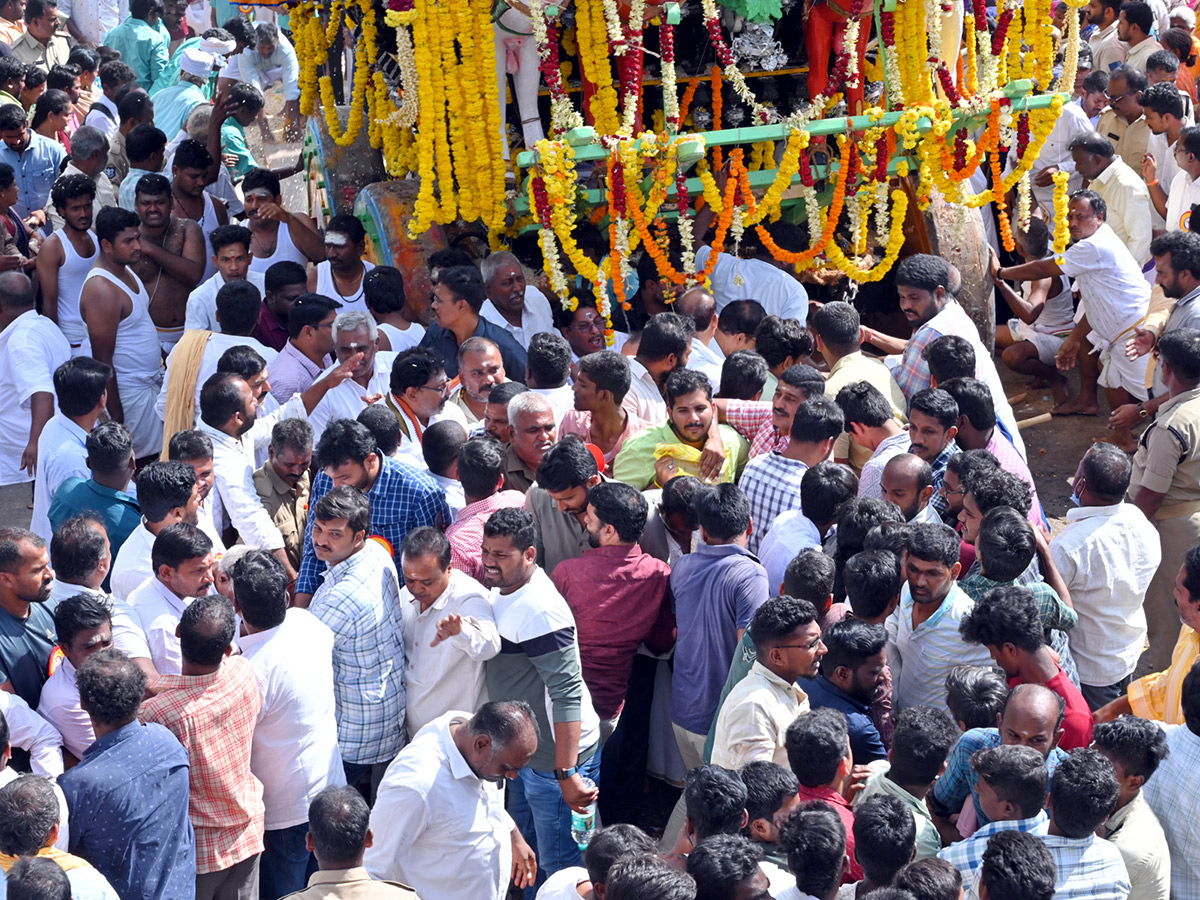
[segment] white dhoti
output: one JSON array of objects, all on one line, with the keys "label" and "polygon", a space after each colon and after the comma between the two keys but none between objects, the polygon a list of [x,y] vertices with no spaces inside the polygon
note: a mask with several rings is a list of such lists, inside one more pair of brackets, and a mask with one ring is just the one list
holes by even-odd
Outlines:
[{"label": "white dhoti", "polygon": [[1136,324],[1124,331],[1112,341],[1106,341],[1093,331],[1089,332],[1088,338],[1099,354],[1099,360],[1101,369],[1098,381],[1099,387],[1106,388],[1123,389],[1136,400],[1146,400],[1150,396],[1146,386],[1147,367],[1150,357],[1144,356],[1131,360],[1125,355],[1125,342],[1132,335]]},{"label": "white dhoti", "polygon": [[135,458],[139,459],[161,453],[163,424],[156,411],[155,406],[161,386],[163,375],[161,369],[153,373],[137,373],[117,371],[116,378],[124,415],[124,423],[131,433]]}]

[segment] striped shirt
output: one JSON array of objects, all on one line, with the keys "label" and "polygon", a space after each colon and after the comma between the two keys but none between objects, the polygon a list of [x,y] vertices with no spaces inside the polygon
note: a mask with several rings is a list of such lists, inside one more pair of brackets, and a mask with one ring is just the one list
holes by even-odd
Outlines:
[{"label": "striped shirt", "polygon": [[958,665],[974,665],[988,667],[992,665],[990,654],[984,646],[964,642],[959,632],[961,622],[975,603],[956,583],[930,618],[914,628],[912,623],[914,606],[909,584],[902,588],[899,606],[886,621],[888,639],[896,648],[903,662],[895,686],[894,701],[898,710],[917,705],[928,705],[947,711],[945,681],[950,670]]},{"label": "striped shirt", "polygon": [[405,652],[401,632],[402,611],[400,605],[397,571],[390,554],[378,541],[368,539],[358,552],[328,569],[308,609],[335,633],[333,663],[338,739],[344,761],[359,764],[389,763],[404,744],[405,692],[404,680]]},{"label": "striped shirt", "polygon": [[894,457],[908,452],[910,438],[906,429],[883,440],[874,451],[862,468],[859,480],[858,496],[864,498],[883,499],[881,480],[883,470],[889,460]]},{"label": "striped shirt", "polygon": [[[1064,836],[1047,834],[1041,838],[1053,857],[1057,874],[1054,900],[1126,900],[1130,892],[1130,882],[1125,864],[1118,848],[1110,842],[1093,834],[1083,838],[1071,838]],[[1172,891],[1173,896],[1181,898],[1195,895]]]},{"label": "striped shirt", "polygon": [[1200,738],[1184,724],[1166,726],[1165,731],[1170,753],[1143,787],[1142,793],[1157,817],[1165,835],[1171,859],[1171,895],[1177,898],[1194,898],[1200,896],[1200,820],[1195,813],[1200,801],[1200,781],[1195,777],[1200,768]]},{"label": "striped shirt", "polygon": [[1129,684],[1128,695],[1133,712],[1140,717],[1157,720],[1170,725],[1183,724],[1182,701],[1183,681],[1200,655],[1200,635],[1186,624],[1181,624],[1181,630],[1174,649],[1170,667],[1164,671],[1147,675]]},{"label": "striped shirt", "polygon": [[1039,810],[1036,816],[1018,820],[1006,820],[989,822],[983,825],[968,838],[944,848],[937,854],[939,858],[953,864],[962,875],[963,883],[969,885],[982,862],[982,858],[991,836],[1002,831],[1019,831],[1042,836],[1048,834],[1049,820],[1045,810]]}]

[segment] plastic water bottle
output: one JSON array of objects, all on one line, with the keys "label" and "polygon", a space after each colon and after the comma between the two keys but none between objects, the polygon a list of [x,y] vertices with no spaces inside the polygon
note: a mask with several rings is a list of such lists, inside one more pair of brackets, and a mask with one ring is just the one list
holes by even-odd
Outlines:
[{"label": "plastic water bottle", "polygon": [[[585,849],[594,835],[596,828],[596,804],[594,800],[582,813],[572,809],[571,814],[571,835],[581,852]],[[595,783],[587,777],[582,777],[583,787],[589,791],[595,788]]]}]

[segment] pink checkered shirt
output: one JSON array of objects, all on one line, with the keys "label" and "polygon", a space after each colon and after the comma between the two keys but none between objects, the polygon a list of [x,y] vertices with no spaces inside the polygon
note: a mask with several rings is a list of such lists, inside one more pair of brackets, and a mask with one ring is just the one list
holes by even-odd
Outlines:
[{"label": "pink checkered shirt", "polygon": [[446,530],[446,535],[451,545],[453,567],[482,582],[481,548],[484,526],[490,515],[498,509],[524,506],[525,494],[514,490],[502,490],[485,499],[466,505],[457,515],[454,522]]},{"label": "pink checkered shirt", "polygon": [[726,422],[750,442],[749,460],[775,450],[782,450],[788,446],[789,438],[780,434],[779,429],[772,424],[772,403],[763,401],[728,400],[726,410]]},{"label": "pink checkered shirt", "polygon": [[157,722],[173,732],[188,753],[190,765],[190,790],[189,813],[195,833],[197,874],[219,872],[263,851],[264,815],[261,784],[250,770],[252,737],[261,702],[257,680],[250,663],[241,656],[228,657],[215,673],[199,676],[163,676],[155,683],[160,692],[141,706],[140,717],[143,722]]}]

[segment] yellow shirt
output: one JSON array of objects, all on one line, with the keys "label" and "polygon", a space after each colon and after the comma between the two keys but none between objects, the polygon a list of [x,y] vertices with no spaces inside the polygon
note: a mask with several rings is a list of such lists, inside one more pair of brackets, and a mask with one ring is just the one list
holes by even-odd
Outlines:
[{"label": "yellow shirt", "polygon": [[1128,689],[1128,696],[1133,712],[1140,717],[1159,721],[1172,725],[1184,723],[1181,704],[1183,681],[1200,655],[1200,634],[1186,625],[1181,625],[1181,631],[1173,652],[1171,665],[1167,670],[1145,676],[1131,683]]}]

